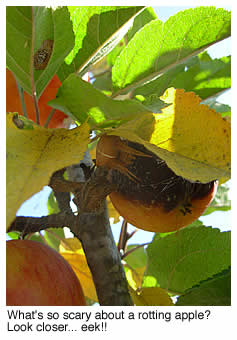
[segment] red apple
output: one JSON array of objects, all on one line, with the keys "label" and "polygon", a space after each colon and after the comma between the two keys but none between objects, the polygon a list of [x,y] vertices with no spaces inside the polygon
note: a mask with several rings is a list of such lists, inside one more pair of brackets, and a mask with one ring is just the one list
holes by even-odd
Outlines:
[{"label": "red apple", "polygon": [[76,275],[68,263],[61,255],[51,248],[41,243],[29,240],[12,240],[6,242],[6,275],[7,279],[6,284],[6,297],[7,305],[16,306],[22,306],[35,305],[39,306],[74,305],[86,305],[84,295],[79,281]]}]

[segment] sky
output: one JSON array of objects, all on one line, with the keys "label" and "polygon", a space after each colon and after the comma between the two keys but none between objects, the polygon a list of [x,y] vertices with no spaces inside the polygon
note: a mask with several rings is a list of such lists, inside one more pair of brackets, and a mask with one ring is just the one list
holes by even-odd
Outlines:
[{"label": "sky", "polygon": [[[48,213],[47,205],[46,204],[48,196],[51,191],[50,187],[45,187],[41,192],[35,195],[29,200],[24,203],[18,211],[17,215],[32,216],[37,217],[49,214]],[[200,218],[204,224],[219,228],[224,231],[225,230],[229,230],[231,225],[231,211],[227,212],[216,212],[205,217]],[[231,54],[231,37],[221,42],[214,45],[207,50],[211,57],[215,58],[219,58]],[[191,7],[185,6],[180,7],[172,6],[167,7],[162,6],[158,7],[153,7],[159,19],[163,21],[167,20],[171,16],[179,11]],[[133,237],[129,243],[145,243],[151,241],[154,234],[150,232],[139,230]],[[231,90],[227,91],[218,98],[218,101],[227,104],[231,105]],[[115,225],[111,224],[111,225],[116,243],[118,241],[121,224],[121,222]],[[130,231],[134,229],[133,225],[128,227]],[[224,7],[229,10],[230,10],[230,7]],[[67,233],[68,236],[71,236],[70,233]]]}]

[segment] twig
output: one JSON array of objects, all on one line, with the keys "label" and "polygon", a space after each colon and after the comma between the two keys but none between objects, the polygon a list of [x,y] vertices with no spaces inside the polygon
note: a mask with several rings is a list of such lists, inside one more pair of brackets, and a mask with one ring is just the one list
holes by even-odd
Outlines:
[{"label": "twig", "polygon": [[47,216],[39,217],[33,217],[17,216],[13,222],[12,223],[8,231],[17,231],[26,234],[37,232],[50,228],[58,228],[69,227],[75,223],[75,216],[72,214],[66,214],[61,212],[57,214],[52,214]]},{"label": "twig", "polygon": [[148,243],[144,243],[137,246],[131,249],[122,255],[121,258],[123,259],[130,254],[136,250],[140,248],[150,244],[150,242],[146,242]]},{"label": "twig", "polygon": [[123,251],[124,254],[125,250],[125,249],[127,241],[127,221],[125,220],[124,219],[122,225],[119,238],[118,245],[117,247],[119,252]]},{"label": "twig", "polygon": [[31,56],[31,61],[30,68],[31,74],[32,92],[32,96],[34,104],[35,111],[36,117],[36,122],[39,126],[40,124],[40,117],[39,113],[38,104],[36,96],[36,92],[34,80],[33,61],[35,38],[35,20],[34,11],[35,9],[33,5],[32,7],[32,37]]}]

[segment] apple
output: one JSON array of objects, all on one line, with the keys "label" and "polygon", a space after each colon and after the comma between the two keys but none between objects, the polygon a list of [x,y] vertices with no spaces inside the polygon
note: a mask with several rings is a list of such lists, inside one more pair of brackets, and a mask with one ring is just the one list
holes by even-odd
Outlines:
[{"label": "apple", "polygon": [[74,305],[79,306],[86,305],[84,296],[81,285],[76,275],[66,260],[57,252],[48,246],[38,242],[29,240],[11,240],[6,242],[6,301],[8,306],[27,306],[31,305],[44,306]]}]

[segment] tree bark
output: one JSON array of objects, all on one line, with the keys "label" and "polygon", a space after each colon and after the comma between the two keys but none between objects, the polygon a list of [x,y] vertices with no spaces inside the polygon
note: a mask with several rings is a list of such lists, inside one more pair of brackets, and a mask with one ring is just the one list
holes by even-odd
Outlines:
[{"label": "tree bark", "polygon": [[[106,185],[106,180],[102,175],[98,182],[98,176],[96,180],[99,184],[93,184],[93,179],[88,182],[88,186],[85,186],[85,190],[79,192],[80,195],[78,205],[81,209],[77,218],[78,223],[74,224],[72,231],[81,242],[86,256],[87,262],[92,274],[98,298],[100,305],[123,306],[133,305],[132,300],[128,291],[128,286],[120,255],[114,240],[109,221],[105,197],[107,196]],[[79,171],[77,172],[74,166],[74,171],[69,171],[69,179],[75,181],[83,181]],[[100,199],[104,194],[104,200]]]},{"label": "tree bark", "polygon": [[73,231],[80,240],[87,258],[87,262],[92,274],[98,298],[100,305],[121,306],[125,306],[132,305],[132,301],[128,291],[128,286],[124,270],[121,262],[121,258],[113,238],[106,209],[99,214],[81,213],[78,219],[78,234],[74,229]]}]

